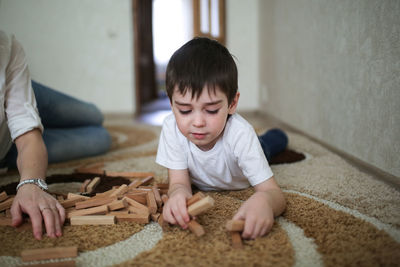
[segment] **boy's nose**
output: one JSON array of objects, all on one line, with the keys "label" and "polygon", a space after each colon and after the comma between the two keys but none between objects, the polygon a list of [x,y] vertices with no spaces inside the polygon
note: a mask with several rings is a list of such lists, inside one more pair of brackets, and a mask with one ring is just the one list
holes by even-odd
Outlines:
[{"label": "boy's nose", "polygon": [[193,126],[197,127],[201,127],[205,126],[205,121],[204,116],[203,116],[200,114],[196,114],[193,121]]}]

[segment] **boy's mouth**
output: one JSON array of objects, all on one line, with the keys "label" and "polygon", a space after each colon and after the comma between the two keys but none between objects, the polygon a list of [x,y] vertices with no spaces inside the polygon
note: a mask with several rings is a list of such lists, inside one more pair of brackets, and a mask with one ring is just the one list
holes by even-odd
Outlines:
[{"label": "boy's mouth", "polygon": [[200,140],[204,139],[206,136],[206,134],[202,133],[192,133],[192,135],[195,139]]}]

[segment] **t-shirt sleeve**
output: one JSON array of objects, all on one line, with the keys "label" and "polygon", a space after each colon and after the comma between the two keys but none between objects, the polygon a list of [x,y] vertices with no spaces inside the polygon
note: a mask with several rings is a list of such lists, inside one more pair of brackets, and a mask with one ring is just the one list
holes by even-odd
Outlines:
[{"label": "t-shirt sleeve", "polygon": [[165,119],[160,136],[157,154],[156,159],[156,163],[170,169],[179,170],[188,168],[186,150],[182,142],[182,137],[176,125],[174,118],[170,116]]},{"label": "t-shirt sleeve", "polygon": [[24,52],[20,44],[12,36],[11,41],[11,50],[10,59],[6,69],[6,82],[5,105],[5,111],[6,113],[8,126],[11,134],[12,140],[14,140],[21,135],[33,129],[38,128],[43,132],[43,128],[36,106],[36,99],[31,85],[31,81],[29,72]]},{"label": "t-shirt sleeve", "polygon": [[234,140],[233,152],[243,173],[248,180],[251,185],[254,186],[263,182],[274,176],[265,156],[256,133],[252,127],[250,125],[243,127],[235,133]]}]

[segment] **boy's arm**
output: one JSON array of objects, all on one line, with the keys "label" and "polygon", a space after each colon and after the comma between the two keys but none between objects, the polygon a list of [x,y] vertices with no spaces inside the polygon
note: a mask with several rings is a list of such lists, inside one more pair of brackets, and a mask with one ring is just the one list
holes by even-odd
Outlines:
[{"label": "boy's arm", "polygon": [[169,181],[169,192],[168,190],[169,199],[165,206],[163,210],[163,214],[164,220],[172,224],[179,224],[183,229],[187,228],[187,224],[190,219],[187,209],[186,203],[187,199],[191,197],[192,193],[188,170],[187,169],[181,170],[174,170],[168,169]]},{"label": "boy's arm", "polygon": [[283,194],[280,188],[273,177],[255,186],[255,193],[241,206],[236,214],[233,218],[234,220],[240,219],[245,220],[245,226],[242,234],[243,238],[249,238],[253,239],[259,236],[262,236],[268,233],[271,229],[274,221],[274,217],[279,216],[285,210],[286,204]]}]

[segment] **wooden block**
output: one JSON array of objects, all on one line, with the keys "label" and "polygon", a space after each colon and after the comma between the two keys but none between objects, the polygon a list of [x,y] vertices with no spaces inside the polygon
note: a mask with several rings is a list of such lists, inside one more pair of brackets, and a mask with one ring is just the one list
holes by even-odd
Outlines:
[{"label": "wooden block", "polygon": [[147,205],[147,193],[143,192],[143,193],[141,192],[139,193],[133,193],[125,194],[125,197],[132,199],[144,205]]},{"label": "wooden block", "polygon": [[236,249],[242,249],[243,247],[243,245],[240,232],[236,232],[234,231],[229,233],[231,233],[232,245],[232,247]]},{"label": "wooden block", "polygon": [[158,219],[158,224],[161,226],[162,230],[165,230],[166,226],[168,225],[167,222],[164,221],[163,216],[162,214],[161,214]]},{"label": "wooden block", "polygon": [[141,183],[141,179],[139,178],[135,178],[137,179],[133,179],[132,181],[128,186],[130,189],[135,188],[137,188]]},{"label": "wooden block", "polygon": [[85,198],[70,198],[72,199],[63,200],[65,201],[60,201],[60,204],[66,209],[72,207],[73,207],[77,204],[76,203],[80,202],[85,201]]},{"label": "wooden block", "polygon": [[11,196],[2,202],[0,202],[0,212],[10,208],[13,202],[14,198],[14,196]]},{"label": "wooden block", "polygon": [[8,196],[6,192],[4,191],[0,193],[0,202],[2,202],[8,198]]},{"label": "wooden block", "polygon": [[200,214],[204,212],[210,208],[213,207],[214,203],[214,199],[209,196],[206,196],[206,197],[200,200],[199,200],[188,207],[188,212],[191,216],[195,216]]},{"label": "wooden block", "polygon": [[75,267],[76,265],[74,260],[65,260],[67,261],[50,262],[38,264],[20,265],[22,266],[37,267]]},{"label": "wooden block", "polygon": [[158,188],[155,186],[153,186],[152,189],[156,203],[159,209],[161,207],[163,202],[162,201]]},{"label": "wooden block", "polygon": [[235,231],[242,232],[244,228],[245,221],[243,220],[228,220],[226,224],[226,229],[229,231]]},{"label": "wooden block", "polygon": [[157,183],[156,186],[157,188],[162,189],[168,189],[169,188],[169,184],[167,183]]},{"label": "wooden block", "polygon": [[26,262],[27,261],[44,260],[51,259],[68,258],[72,258],[77,257],[78,253],[78,249],[75,245],[71,247],[55,247],[51,248],[31,249],[23,250],[21,253],[21,257],[22,261]]},{"label": "wooden block", "polygon": [[109,196],[115,191],[118,189],[111,189],[102,193],[95,193],[97,194],[93,197],[92,198],[102,197]]},{"label": "wooden block", "polygon": [[132,199],[124,197],[130,206],[135,207],[133,208],[141,210],[143,211],[147,211],[145,212],[150,213],[149,208],[147,206],[143,205],[136,201]]},{"label": "wooden block", "polygon": [[96,177],[87,185],[86,190],[86,192],[89,193],[93,192],[93,191],[96,187],[101,181],[100,177]]},{"label": "wooden block", "polygon": [[12,226],[12,219],[8,217],[0,217],[0,225],[3,226]]},{"label": "wooden block", "polygon": [[108,204],[118,199],[116,198],[118,197],[106,197],[102,198],[90,199],[78,202],[74,205],[77,210],[82,209],[93,207],[101,206],[107,204]]},{"label": "wooden block", "polygon": [[91,198],[89,197],[78,194],[70,193],[67,194],[67,199],[76,199],[76,198],[84,200],[87,199]]},{"label": "wooden block", "polygon": [[121,196],[127,192],[128,190],[128,185],[124,184],[120,185],[122,186],[118,186],[120,187],[114,191],[110,196]]},{"label": "wooden block", "polygon": [[78,172],[82,169],[100,169],[104,167],[104,163],[102,162],[97,162],[99,163],[84,164],[79,167],[73,170],[76,172]]},{"label": "wooden block", "polygon": [[127,208],[126,210],[124,209],[125,210],[112,211],[106,214],[109,215],[118,215],[125,214],[129,214],[129,210]]},{"label": "wooden block", "polygon": [[154,173],[152,172],[118,172],[106,171],[106,175],[110,177],[117,177],[134,178],[145,178],[149,176],[153,176],[154,178]]},{"label": "wooden block", "polygon": [[165,203],[167,202],[169,198],[168,195],[164,194],[161,196],[161,197],[163,204],[167,204]]},{"label": "wooden block", "polygon": [[199,237],[205,234],[205,232],[202,226],[194,220],[192,220],[188,223],[188,227],[190,231],[194,233],[197,237]]},{"label": "wooden block", "polygon": [[149,185],[152,181],[153,183],[154,178],[154,174],[152,175],[150,175],[148,176],[143,179],[142,180],[141,186]]},{"label": "wooden block", "polygon": [[108,213],[108,207],[107,205],[103,205],[103,206],[94,207],[92,208],[84,209],[73,211],[67,213],[67,218],[71,218],[72,216],[76,216],[95,215],[104,215]]},{"label": "wooden block", "polygon": [[80,192],[82,193],[87,191],[87,186],[90,184],[91,180],[92,179],[86,179],[82,184],[80,188]]},{"label": "wooden block", "polygon": [[206,196],[201,192],[197,192],[197,193],[192,196],[192,197],[187,200],[187,206],[189,206],[193,204],[201,199],[205,198]]},{"label": "wooden block", "polygon": [[112,211],[122,209],[127,207],[128,205],[127,201],[125,200],[127,199],[123,199],[121,200],[116,200],[112,202],[109,204],[108,205],[110,211]]},{"label": "wooden block", "polygon": [[129,222],[144,223],[148,223],[149,221],[149,215],[143,214],[118,214],[120,215],[115,215],[117,219],[118,222],[128,221]]},{"label": "wooden block", "polygon": [[104,225],[115,224],[116,218],[115,216],[111,215],[93,215],[89,216],[72,216],[70,219],[70,224],[73,225]]},{"label": "wooden block", "polygon": [[161,214],[159,213],[154,213],[156,214],[151,214],[150,216],[152,220],[153,221],[157,222],[159,217],[160,217]]},{"label": "wooden block", "polygon": [[147,205],[149,209],[150,214],[154,214],[156,213],[158,208],[157,205],[153,192],[154,191],[149,191],[147,194]]}]

